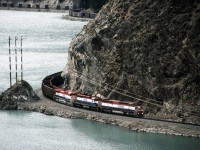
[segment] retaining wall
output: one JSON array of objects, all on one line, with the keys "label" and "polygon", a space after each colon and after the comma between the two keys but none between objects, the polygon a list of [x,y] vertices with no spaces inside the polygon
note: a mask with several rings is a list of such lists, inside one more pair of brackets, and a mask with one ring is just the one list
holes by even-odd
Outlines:
[{"label": "retaining wall", "polygon": [[79,12],[71,10],[69,10],[69,16],[75,17],[88,18],[95,18],[96,17],[96,13],[86,13],[79,11]]},{"label": "retaining wall", "polygon": [[24,2],[12,2],[0,1],[0,7],[5,8],[26,8],[41,9],[50,9],[65,10],[69,10],[69,5],[61,4],[57,4],[53,5],[48,3],[41,3],[43,4],[38,3]]}]

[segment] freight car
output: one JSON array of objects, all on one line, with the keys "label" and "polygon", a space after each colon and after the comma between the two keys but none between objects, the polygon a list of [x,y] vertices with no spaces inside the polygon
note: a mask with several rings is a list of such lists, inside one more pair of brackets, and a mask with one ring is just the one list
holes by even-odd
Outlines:
[{"label": "freight car", "polygon": [[58,73],[54,74],[46,77],[42,82],[42,90],[44,95],[57,102],[71,106],[76,107],[80,107],[80,108],[84,107],[90,109],[102,112],[106,112],[110,113],[115,112],[121,112],[125,115],[133,116],[138,117],[142,117],[144,116],[144,112],[141,106],[140,105],[129,102],[125,102],[117,100],[102,99],[98,97],[85,95],[73,91],[65,90],[64,90],[58,87],[64,83],[64,81],[61,76],[61,72]]}]

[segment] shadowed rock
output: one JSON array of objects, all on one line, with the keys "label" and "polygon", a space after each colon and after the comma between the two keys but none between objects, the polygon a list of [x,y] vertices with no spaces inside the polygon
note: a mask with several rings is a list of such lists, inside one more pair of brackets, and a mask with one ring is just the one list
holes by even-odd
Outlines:
[{"label": "shadowed rock", "polygon": [[6,91],[1,94],[0,99],[0,108],[3,109],[16,109],[18,108],[18,104],[23,102],[39,100],[39,97],[36,95],[31,86],[29,83],[23,80],[21,81],[19,81],[10,88],[6,90]]},{"label": "shadowed rock", "polygon": [[[162,0],[144,0],[140,1],[136,0],[110,0],[102,9],[98,14],[96,18],[83,28],[82,32],[75,37],[70,45],[68,63],[62,74],[67,80],[66,88],[100,96],[111,99],[130,100],[136,100],[132,98],[133,97],[141,98],[136,95],[148,97],[145,101],[154,102],[148,98],[154,99],[158,103],[164,106],[163,113],[177,113],[177,111],[191,113],[199,115],[200,103],[200,50],[199,52],[200,44],[200,17],[199,13],[200,9],[200,2],[197,0]],[[150,106],[146,104],[146,111],[156,113],[161,109],[154,106]],[[119,92],[124,93],[131,96],[131,98],[120,94]]]}]

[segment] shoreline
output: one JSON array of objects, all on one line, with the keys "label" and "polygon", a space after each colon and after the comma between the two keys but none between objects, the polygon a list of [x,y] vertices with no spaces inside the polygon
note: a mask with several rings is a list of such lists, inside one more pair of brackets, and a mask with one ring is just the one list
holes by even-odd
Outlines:
[{"label": "shoreline", "polygon": [[61,10],[57,9],[45,9],[39,8],[41,9],[31,8],[25,8],[11,7],[0,7],[0,10],[5,10],[16,11],[20,11],[35,12],[52,12],[57,13],[55,12],[60,13],[64,13],[70,11],[68,10],[63,10],[59,9]]},{"label": "shoreline", "polygon": [[66,20],[77,21],[81,21],[88,22],[94,19],[88,18],[87,18],[73,17],[68,15],[64,15],[63,14],[62,19]]},{"label": "shoreline", "polygon": [[42,12],[57,13],[63,13],[63,17],[62,15],[61,19],[73,21],[83,21],[88,22],[94,19],[88,18],[75,17],[69,16],[68,12],[69,14],[69,10],[65,10],[49,9],[43,9],[27,8],[10,8],[0,7],[0,10],[16,11],[20,11],[33,12]]},{"label": "shoreline", "polygon": [[172,135],[188,137],[200,138],[200,126],[190,125],[171,122],[167,122],[154,120],[138,118],[116,115],[104,113],[100,113],[95,111],[91,111],[86,109],[81,109],[57,103],[43,96],[42,92],[43,91],[39,90],[35,93],[40,97],[40,100],[32,102],[28,102],[20,103],[18,105],[18,110],[27,110],[31,111],[38,112],[48,115],[52,115],[65,118],[78,119],[84,119],[88,120],[107,124],[116,125],[120,127],[128,128],[131,131],[142,132],[159,134]]},{"label": "shoreline", "polygon": [[[153,120],[142,119],[123,116],[119,116],[110,114],[96,112],[83,109],[80,109],[68,106],[54,102],[44,97],[40,90],[36,92],[39,96],[41,100],[32,102],[18,103],[18,109],[21,110],[26,110],[38,112],[48,115],[52,115],[59,116],[65,118],[84,119],[103,123],[108,124],[116,125],[122,127],[127,128],[132,131],[136,131],[140,132],[165,134],[170,135],[174,135],[200,138],[200,127],[198,126],[171,123]],[[50,11],[45,11],[48,12],[52,12]],[[76,19],[80,19],[82,18],[78,18]],[[23,10],[18,10],[21,11]]]}]

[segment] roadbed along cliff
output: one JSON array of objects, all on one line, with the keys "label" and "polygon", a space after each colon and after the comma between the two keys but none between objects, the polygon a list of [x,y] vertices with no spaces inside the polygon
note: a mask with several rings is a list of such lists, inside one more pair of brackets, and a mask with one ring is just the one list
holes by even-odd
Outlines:
[{"label": "roadbed along cliff", "polygon": [[37,101],[28,102],[24,102],[19,104],[18,107],[19,110],[28,110],[43,113],[47,115],[53,115],[66,118],[81,119],[85,119],[103,123],[115,125],[122,127],[127,128],[132,131],[138,131],[150,133],[158,133],[170,135],[176,135],[190,137],[195,137],[200,138],[200,126],[189,125],[185,124],[174,123],[170,122],[160,121],[150,119],[142,118],[137,118],[131,117],[112,114],[102,113],[85,109],[81,109],[72,107],[57,103],[43,96],[41,89],[36,91],[37,95],[41,98]]}]

